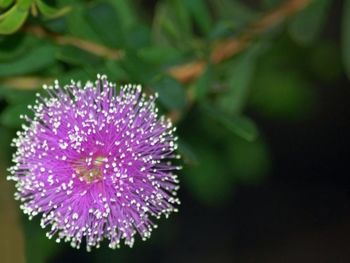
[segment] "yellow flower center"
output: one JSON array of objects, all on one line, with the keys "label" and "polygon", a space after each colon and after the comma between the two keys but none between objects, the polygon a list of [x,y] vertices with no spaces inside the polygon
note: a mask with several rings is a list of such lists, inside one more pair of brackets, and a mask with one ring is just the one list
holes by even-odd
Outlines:
[{"label": "yellow flower center", "polygon": [[103,162],[104,164],[106,158],[102,156],[98,156],[94,158],[93,157],[92,164],[87,166],[85,160],[74,166],[75,171],[78,176],[83,179],[87,182],[90,183],[92,182],[101,180],[103,176],[102,175],[102,170]]}]

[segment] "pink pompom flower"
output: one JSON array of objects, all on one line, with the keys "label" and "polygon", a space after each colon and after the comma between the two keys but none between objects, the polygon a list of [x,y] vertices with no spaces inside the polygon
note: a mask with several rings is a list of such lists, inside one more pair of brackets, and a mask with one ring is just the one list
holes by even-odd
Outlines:
[{"label": "pink pompom flower", "polygon": [[79,248],[83,240],[88,250],[92,247],[99,247],[102,239],[108,239],[110,248],[117,248],[122,240],[129,246],[133,246],[135,233],[139,233],[143,240],[147,239],[156,226],[151,220],[176,211],[179,201],[176,197],[178,182],[176,171],[181,167],[174,165],[171,161],[180,157],[175,153],[177,147],[174,126],[163,116],[159,117],[155,102],[156,96],[147,96],[142,93],[141,86],[127,85],[118,89],[103,76],[99,76],[95,84],[88,81],[83,88],[78,81],[61,88],[56,80],[54,86],[44,86],[48,96],[39,95],[35,105],[29,107],[34,113],[34,117],[22,116],[27,122],[12,143],[17,149],[13,157],[14,164],[9,170],[11,174],[8,178],[15,181],[17,190],[15,197],[21,201],[21,208],[30,218],[41,214],[41,226],[50,228],[47,234],[49,238],[55,236],[57,242],[63,240],[71,243],[73,247]]}]

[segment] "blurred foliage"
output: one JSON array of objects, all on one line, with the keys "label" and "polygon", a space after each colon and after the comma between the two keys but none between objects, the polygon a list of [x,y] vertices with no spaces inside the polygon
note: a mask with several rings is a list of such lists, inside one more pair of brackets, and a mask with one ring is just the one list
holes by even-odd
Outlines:
[{"label": "blurred foliage", "polygon": [[[83,82],[95,78],[97,73],[104,73],[117,83],[141,83],[150,92],[158,92],[161,110],[178,121],[180,142],[179,149],[185,163],[181,178],[186,190],[203,205],[219,206],[233,199],[235,186],[246,184],[258,184],[271,172],[273,158],[269,150],[268,143],[254,120],[266,121],[281,120],[297,122],[304,121],[318,111],[317,80],[331,82],[340,77],[343,70],[342,59],[345,66],[345,70],[350,77],[350,1],[345,1],[342,28],[342,51],[336,41],[323,39],[324,25],[327,19],[331,0],[314,0],[297,14],[266,29],[247,46],[228,59],[214,64],[210,59],[211,53],[218,42],[231,37],[238,37],[249,29],[250,24],[259,21],[265,13],[277,8],[290,0],[270,0],[250,1],[228,0],[178,0],[148,1],[108,0],[0,0],[0,114],[1,132],[14,135],[21,125],[20,114],[30,114],[27,105],[34,102],[36,93],[45,80],[59,79],[62,84],[66,84],[72,79],[78,79]],[[38,224],[24,220],[28,262],[42,263],[53,257],[62,247],[47,239]],[[170,74],[168,69],[201,60],[205,65],[199,75],[189,82]],[[110,261],[112,254],[96,253],[96,262]],[[3,148],[8,158],[12,151]],[[9,139],[2,144],[9,145]]]}]

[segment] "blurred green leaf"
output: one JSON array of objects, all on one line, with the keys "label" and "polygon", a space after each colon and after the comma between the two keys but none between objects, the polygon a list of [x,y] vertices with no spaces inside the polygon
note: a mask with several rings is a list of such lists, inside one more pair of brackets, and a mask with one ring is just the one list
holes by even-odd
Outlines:
[{"label": "blurred green leaf", "polygon": [[20,120],[20,115],[22,115],[28,113],[29,111],[27,107],[27,104],[18,104],[16,105],[11,105],[9,106],[1,113],[0,118],[1,124],[10,127],[17,128],[21,126],[21,124],[24,122],[21,118]]},{"label": "blurred green leaf", "polygon": [[207,34],[210,32],[212,25],[212,20],[208,5],[207,5],[205,1],[201,0],[187,0],[183,3],[186,5],[189,10],[195,21],[198,25],[203,34]]},{"label": "blurred green leaf", "polygon": [[122,23],[122,28],[128,29],[134,25],[137,24],[138,20],[138,15],[135,11],[136,9],[133,1],[125,0],[117,0],[119,1],[112,0],[108,0],[108,1],[118,13],[119,18],[121,25]]},{"label": "blurred green leaf", "polygon": [[186,97],[185,93],[184,88],[179,82],[172,78],[165,76],[157,79],[152,85],[153,90],[159,94],[159,99],[162,104],[167,108],[170,110],[179,110],[183,108],[186,104]]},{"label": "blurred green leaf", "polygon": [[16,5],[17,4],[19,9],[23,11],[26,10],[28,10],[31,6],[31,5],[34,0],[17,0],[16,3],[17,1]]},{"label": "blurred green leaf", "polygon": [[92,76],[84,69],[78,68],[80,69],[74,69],[67,72],[66,72],[58,77],[59,81],[61,85],[66,85],[70,83],[71,81],[72,80],[76,80],[74,81],[80,80],[82,84],[86,83],[89,79],[90,81],[92,77],[95,78],[96,76],[97,75]]},{"label": "blurred green leaf", "polygon": [[43,44],[33,49],[29,52],[15,60],[7,62],[0,62],[0,77],[4,76],[24,74],[31,73],[36,71],[47,67],[55,62],[55,56],[54,58],[55,48],[51,45],[47,44]]},{"label": "blurred green leaf", "polygon": [[[312,70],[316,77],[325,82],[332,83],[341,77],[343,70],[342,60],[341,53],[341,49],[339,48],[339,44],[335,41],[323,41],[314,46],[310,51],[310,58],[308,61],[310,65],[310,69]],[[327,63],[324,62],[327,61]]]},{"label": "blurred green leaf", "polygon": [[22,55],[26,53],[31,49],[38,43],[37,39],[31,36],[17,33],[18,34],[15,34],[9,35],[4,38],[0,40],[0,63],[3,62],[12,60],[17,59]]},{"label": "blurred green leaf", "polygon": [[258,135],[258,130],[254,122],[250,119],[246,117],[240,116],[231,117],[222,115],[223,116],[219,116],[219,121],[231,131],[242,138],[247,140],[248,141],[252,141],[256,139]]},{"label": "blurred green leaf", "polygon": [[253,89],[251,95],[250,104],[258,113],[268,117],[279,118],[290,120],[303,119],[309,116],[313,111],[317,98],[315,93],[308,83],[298,72],[288,71],[282,71],[273,67],[270,68],[266,65],[260,69],[252,85]]},{"label": "blurred green leaf", "polygon": [[306,8],[302,10],[297,14],[293,18],[290,23],[289,27],[289,31],[293,39],[297,42],[303,44],[309,44],[316,39],[320,32],[327,16],[329,8],[330,2],[329,0],[317,0],[311,2]]},{"label": "blurred green leaf", "polygon": [[46,17],[51,19],[59,17],[64,15],[70,11],[71,11],[71,7],[70,6],[66,6],[61,8],[55,8],[48,5],[43,1],[41,0],[35,0],[35,2],[40,12]]},{"label": "blurred green leaf", "polygon": [[149,46],[151,47],[146,47],[141,49],[136,52],[138,52],[138,56],[145,61],[152,64],[163,64],[163,65],[180,57],[181,57],[181,52],[178,50],[174,48],[170,47],[165,47]]},{"label": "blurred green leaf", "polygon": [[185,163],[194,165],[198,165],[198,157],[196,156],[195,149],[192,148],[189,144],[182,140],[181,139],[178,143],[178,150],[182,157]]},{"label": "blurred green leaf", "polygon": [[271,166],[271,159],[270,154],[267,147],[265,143],[260,140],[256,140],[253,142],[249,142],[241,139],[237,137],[231,137],[228,141],[228,155],[230,160],[229,163],[232,172],[232,176],[242,183],[255,184],[260,182],[269,171]]},{"label": "blurred green leaf", "polygon": [[14,1],[15,0],[0,0],[0,9],[4,9],[10,6]]},{"label": "blurred green leaf", "polygon": [[238,0],[209,0],[209,4],[210,3],[212,7],[212,11],[214,12],[217,17],[224,18],[229,18],[233,20],[243,20],[242,22],[250,20],[257,15],[256,11],[251,8],[242,1]]},{"label": "blurred green leaf", "polygon": [[204,99],[209,92],[213,84],[212,80],[213,78],[213,69],[211,65],[209,65],[199,78],[196,81],[194,85],[194,90],[196,99],[200,100]]},{"label": "blurred green leaf", "polygon": [[54,256],[62,248],[63,244],[57,244],[54,239],[48,239],[45,234],[46,231],[39,227],[40,223],[37,219],[33,219],[32,221],[26,220],[26,223],[24,225],[25,229],[26,247],[26,263],[44,263],[49,262],[48,260]]},{"label": "blurred green leaf", "polygon": [[115,61],[114,61],[109,60],[105,62],[106,70],[105,68],[106,73],[109,77],[114,79],[118,82],[129,80],[127,74],[123,68]]},{"label": "blurred green leaf", "polygon": [[254,46],[228,63],[225,70],[227,80],[225,81],[228,86],[227,90],[218,96],[217,101],[217,105],[226,112],[234,114],[239,114],[242,110],[245,104],[246,100],[249,90],[249,85],[251,82],[255,68],[256,57],[260,54],[261,50],[261,46]]},{"label": "blurred green leaf", "polygon": [[174,20],[178,23],[177,25],[180,30],[181,28],[181,32],[182,36],[189,36],[191,32],[191,23],[189,10],[186,8],[185,3],[189,0],[166,0],[171,11],[172,12],[170,13],[175,15]]},{"label": "blurred green leaf", "polygon": [[76,2],[77,3],[72,3],[72,7],[74,10],[74,12],[70,12],[65,16],[67,23],[68,30],[71,35],[84,39],[93,41],[99,43],[103,43],[103,38],[99,35],[99,31],[97,33],[91,24],[88,20],[86,16],[86,9],[84,8]]},{"label": "blurred green leaf", "polygon": [[254,122],[248,118],[243,116],[230,115],[206,104],[201,104],[202,108],[207,114],[227,128],[230,132],[231,131],[238,136],[248,141],[252,141],[256,139],[258,135],[258,130]]},{"label": "blurred green leaf", "polygon": [[129,82],[131,78],[134,82],[142,83],[145,85],[150,83],[154,80],[154,76],[158,75],[159,73],[159,68],[152,65],[148,63],[139,57],[138,52],[132,49],[128,49],[125,53],[125,57],[127,57],[127,59],[123,59],[119,61],[118,60],[118,65],[125,71],[128,76],[129,80]]},{"label": "blurred green leaf", "polygon": [[5,99],[8,103],[13,105],[20,104],[29,104],[34,102],[35,98],[35,94],[38,91],[34,90],[18,90],[8,87],[4,86],[0,86],[0,97]]},{"label": "blurred green leaf", "polygon": [[210,39],[215,39],[230,35],[235,34],[249,23],[255,20],[259,15],[257,11],[249,7],[240,1],[238,0],[210,0],[211,9],[215,16],[218,18],[210,34]]},{"label": "blurred green leaf", "polygon": [[123,47],[125,39],[123,31],[121,26],[121,22],[118,14],[112,5],[107,2],[100,2],[102,3],[97,3],[88,9],[86,15],[87,21],[103,41],[108,45],[115,47]]},{"label": "blurred green leaf", "polygon": [[150,29],[149,27],[143,24],[139,24],[130,28],[125,36],[125,49],[138,50],[150,45],[151,44]]},{"label": "blurred green leaf", "polygon": [[[7,128],[1,125],[0,130],[0,135],[1,133],[0,140],[0,145],[2,145],[2,150],[0,153],[0,165],[4,165],[8,166],[10,164],[11,160],[10,155],[4,153],[9,153],[12,151],[11,142],[13,138],[13,135],[11,131]],[[8,213],[8,211],[2,211],[2,208],[6,208],[7,207],[2,204],[2,198],[0,198],[0,209],[1,213],[0,214]],[[0,180],[0,185],[3,181],[1,183],[1,180],[6,180],[5,174],[2,174],[3,177]],[[10,181],[6,183],[10,184]],[[3,225],[2,227],[8,227]],[[6,171],[2,171],[0,172],[4,172]],[[2,191],[4,190],[2,187]],[[3,191],[2,194],[4,193]],[[16,209],[17,211],[17,206]],[[0,250],[1,252],[1,247]]]},{"label": "blurred green leaf", "polygon": [[82,66],[84,67],[91,66],[95,66],[102,62],[103,60],[99,57],[95,56],[92,54],[78,48],[74,46],[68,45],[64,45],[59,48],[56,53],[56,57],[60,60],[65,62],[69,64]]},{"label": "blurred green leaf", "polygon": [[218,40],[225,38],[232,37],[237,31],[237,27],[234,22],[227,20],[219,20],[213,27],[213,28],[209,35],[209,39],[213,41]]},{"label": "blurred green leaf", "polygon": [[227,201],[232,194],[234,187],[233,181],[228,168],[227,170],[227,164],[220,154],[213,149],[207,141],[195,144],[193,148],[198,159],[198,163],[191,165],[187,165],[184,169],[185,174],[184,178],[187,185],[195,196],[202,202],[209,205],[217,205]]},{"label": "blurred green leaf", "polygon": [[283,2],[283,0],[261,0],[262,4],[263,7],[267,9],[269,9],[273,8],[277,6]]},{"label": "blurred green leaf", "polygon": [[349,79],[350,77],[350,0],[346,0],[345,2],[344,0],[344,5],[342,19],[342,55],[343,61],[345,68],[346,73]]},{"label": "blurred green leaf", "polygon": [[11,34],[18,30],[23,24],[28,16],[29,10],[21,7],[21,2],[17,2],[13,7],[3,14],[0,15],[0,34]]},{"label": "blurred green leaf", "polygon": [[184,48],[188,48],[187,43],[191,34],[191,24],[190,15],[188,9],[183,5],[182,0],[170,0],[166,1],[157,3],[152,29],[155,41],[158,45],[171,46]]}]

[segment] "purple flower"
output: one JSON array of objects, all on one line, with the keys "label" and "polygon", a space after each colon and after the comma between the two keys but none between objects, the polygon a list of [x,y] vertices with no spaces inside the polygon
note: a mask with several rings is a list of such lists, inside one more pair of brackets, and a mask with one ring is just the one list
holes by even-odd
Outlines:
[{"label": "purple flower", "polygon": [[178,186],[177,176],[173,172],[181,168],[172,164],[170,160],[180,157],[175,154],[177,138],[173,134],[175,130],[170,121],[158,116],[155,104],[155,96],[147,96],[141,92],[141,87],[129,85],[122,87],[118,93],[115,85],[108,82],[106,76],[99,76],[95,86],[90,81],[82,89],[79,82],[61,88],[56,80],[54,87],[43,86],[49,95],[45,97],[38,95],[38,99],[33,107],[29,106],[34,112],[34,118],[23,116],[28,122],[13,143],[17,150],[13,158],[15,165],[11,167],[9,179],[16,181],[17,190],[15,197],[22,202],[21,209],[30,217],[42,214],[41,227],[52,226],[46,235],[50,238],[55,235],[57,243],[62,239],[71,243],[73,247],[79,248],[85,238],[87,250],[94,246],[98,247],[104,238],[108,239],[110,248],[118,247],[122,238],[129,247],[133,245],[135,233],[139,233],[143,240],[147,239],[156,225],[151,221],[151,217],[167,216],[172,212],[178,211],[175,207],[180,201],[175,197]]}]

